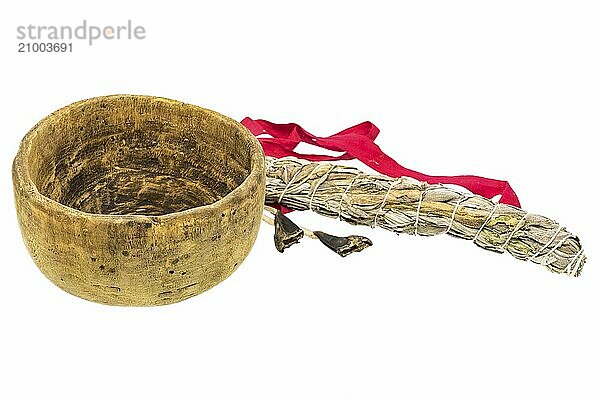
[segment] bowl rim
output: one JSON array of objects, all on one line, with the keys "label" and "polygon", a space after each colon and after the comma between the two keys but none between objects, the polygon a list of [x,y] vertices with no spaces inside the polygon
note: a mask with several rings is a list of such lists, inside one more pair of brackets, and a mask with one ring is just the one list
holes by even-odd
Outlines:
[{"label": "bowl rim", "polygon": [[[109,95],[93,97],[74,102],[59,109],[46,116],[33,126],[22,139],[12,165],[13,185],[16,192],[18,185],[30,199],[42,207],[49,207],[75,216],[105,220],[109,222],[152,221],[160,222],[192,215],[199,212],[222,210],[223,206],[234,201],[236,197],[242,196],[242,192],[249,187],[253,181],[264,182],[265,174],[265,163],[264,152],[260,143],[255,136],[251,134],[249,130],[237,121],[215,111],[192,104],[164,97],[156,96],[129,94],[114,94]],[[30,176],[28,165],[26,161],[30,153],[33,139],[36,135],[40,126],[59,116],[72,108],[87,103],[116,98],[142,98],[180,105],[191,108],[227,123],[231,124],[242,132],[246,132],[245,141],[250,145],[250,172],[240,184],[220,199],[212,203],[198,206],[175,212],[166,213],[158,215],[136,214],[112,214],[90,213],[63,204],[40,193]]]}]

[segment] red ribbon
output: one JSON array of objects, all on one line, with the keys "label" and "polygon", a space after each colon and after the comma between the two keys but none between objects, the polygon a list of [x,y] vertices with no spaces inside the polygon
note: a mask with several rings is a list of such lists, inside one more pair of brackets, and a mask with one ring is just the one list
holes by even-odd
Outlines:
[{"label": "red ribbon", "polygon": [[[432,184],[452,184],[461,186],[474,193],[490,199],[500,194],[499,202],[520,207],[520,201],[508,182],[494,179],[471,175],[447,176],[431,176],[403,167],[382,151],[374,142],[380,131],[373,123],[367,121],[346,129],[329,137],[318,137],[311,134],[295,123],[277,124],[263,120],[255,120],[247,117],[241,122],[253,134],[257,136],[262,145],[266,155],[279,158],[287,156],[291,156],[312,161],[332,161],[357,159],[377,172],[392,177],[408,176]],[[310,154],[303,154],[295,152],[296,146],[302,142],[310,144],[326,149],[344,153],[338,156]],[[271,137],[261,137],[266,134]]]}]

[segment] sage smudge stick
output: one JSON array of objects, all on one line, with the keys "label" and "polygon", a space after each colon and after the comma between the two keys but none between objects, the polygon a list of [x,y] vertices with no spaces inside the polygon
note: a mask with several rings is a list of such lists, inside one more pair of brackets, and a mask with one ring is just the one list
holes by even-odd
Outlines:
[{"label": "sage smudge stick", "polygon": [[292,157],[278,158],[266,157],[266,204],[281,204],[293,210],[310,210],[322,215],[358,225],[377,226],[393,232],[425,236],[445,234],[472,241],[484,249],[500,253],[507,252],[519,260],[531,261],[544,266],[552,272],[578,276],[586,260],[579,238],[552,219],[525,211],[516,207],[494,202],[484,197],[463,192],[441,185],[430,185],[408,177],[392,178],[383,175],[367,174],[353,167],[304,161]]}]

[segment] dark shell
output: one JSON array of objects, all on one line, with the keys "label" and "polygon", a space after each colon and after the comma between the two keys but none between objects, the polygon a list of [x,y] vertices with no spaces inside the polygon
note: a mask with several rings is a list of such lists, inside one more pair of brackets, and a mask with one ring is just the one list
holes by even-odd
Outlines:
[{"label": "dark shell", "polygon": [[332,235],[319,231],[314,231],[314,233],[323,244],[338,254],[343,257],[354,252],[359,252],[372,245],[372,241],[365,236],[352,235],[345,237],[340,237]]},{"label": "dark shell", "polygon": [[274,238],[275,246],[278,251],[282,253],[287,248],[299,242],[304,235],[304,231],[280,211],[275,214],[274,223],[275,229]]}]

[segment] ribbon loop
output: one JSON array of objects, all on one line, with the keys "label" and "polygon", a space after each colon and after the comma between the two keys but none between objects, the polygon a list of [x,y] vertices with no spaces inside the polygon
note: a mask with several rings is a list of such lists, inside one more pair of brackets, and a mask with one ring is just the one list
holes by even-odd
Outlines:
[{"label": "ribbon loop", "polygon": [[[500,194],[499,202],[520,207],[520,202],[515,192],[507,181],[500,180],[471,175],[447,176],[431,176],[403,167],[381,150],[379,146],[374,142],[380,131],[373,123],[366,121],[346,129],[328,137],[320,137],[313,135],[295,123],[277,124],[264,120],[256,120],[246,117],[241,123],[255,135],[261,143],[266,155],[279,158],[288,156],[292,156],[310,161],[333,161],[357,159],[377,172],[394,178],[403,176],[407,176],[431,184],[450,184],[462,186],[474,193],[490,199]],[[333,151],[342,152],[339,156],[297,153],[294,149],[302,142]],[[266,134],[271,137],[262,137]]]}]

